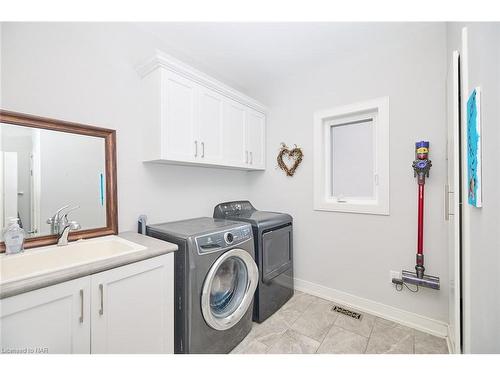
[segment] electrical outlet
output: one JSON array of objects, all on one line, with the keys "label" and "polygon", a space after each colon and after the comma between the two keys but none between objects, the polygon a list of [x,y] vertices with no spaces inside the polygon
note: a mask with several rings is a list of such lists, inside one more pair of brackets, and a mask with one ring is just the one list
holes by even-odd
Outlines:
[{"label": "electrical outlet", "polygon": [[392,281],[395,277],[395,279],[401,279],[401,272],[399,271],[392,271],[391,269],[390,274],[390,282],[392,285]]}]

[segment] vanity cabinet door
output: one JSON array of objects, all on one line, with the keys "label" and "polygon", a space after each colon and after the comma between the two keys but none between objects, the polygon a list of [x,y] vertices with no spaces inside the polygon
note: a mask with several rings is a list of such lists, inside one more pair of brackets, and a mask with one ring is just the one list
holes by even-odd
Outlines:
[{"label": "vanity cabinet door", "polygon": [[265,169],[265,146],[264,142],[265,138],[265,115],[252,109],[247,109],[247,121],[246,125],[247,137],[247,148],[249,155],[248,160],[248,164],[251,169]]},{"label": "vanity cabinet door", "polygon": [[92,276],[92,323],[91,327],[92,345],[92,353],[174,353],[174,335],[173,254],[167,254],[107,271]]},{"label": "vanity cabinet door", "polygon": [[79,353],[90,354],[90,277],[84,277],[0,300],[0,344],[2,353],[14,353],[18,350],[22,353],[43,353],[58,354]]}]

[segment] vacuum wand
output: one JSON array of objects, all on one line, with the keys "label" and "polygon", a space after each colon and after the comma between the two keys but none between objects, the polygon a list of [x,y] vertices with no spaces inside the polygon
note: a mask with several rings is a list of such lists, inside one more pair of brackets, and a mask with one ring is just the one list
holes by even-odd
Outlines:
[{"label": "vacuum wand", "polygon": [[420,141],[415,143],[415,159],[412,165],[414,175],[417,179],[418,187],[418,219],[417,242],[417,249],[415,271],[417,272],[412,272],[403,270],[401,280],[394,280],[395,284],[406,283],[436,289],[440,289],[440,284],[439,277],[425,275],[423,247],[424,229],[424,207],[425,181],[429,174],[432,163],[428,158],[429,150],[429,141]]},{"label": "vacuum wand", "polygon": [[412,165],[414,172],[414,176],[417,177],[418,187],[418,220],[417,245],[416,266],[415,266],[417,277],[422,279],[425,272],[423,250],[423,232],[424,206],[425,184],[425,178],[428,177],[432,163],[428,158],[429,142],[422,141],[416,143],[416,158]]}]

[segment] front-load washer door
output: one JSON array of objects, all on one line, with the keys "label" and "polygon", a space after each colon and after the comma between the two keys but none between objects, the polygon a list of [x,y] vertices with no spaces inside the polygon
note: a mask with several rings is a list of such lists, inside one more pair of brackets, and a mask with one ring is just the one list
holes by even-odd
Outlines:
[{"label": "front-load washer door", "polygon": [[249,253],[241,249],[233,249],[226,252],[218,258],[210,269],[205,279],[202,292],[201,301],[201,306],[204,319],[209,326],[217,330],[226,330],[237,324],[247,311],[252,302],[253,296],[258,283],[258,269],[256,263]]}]

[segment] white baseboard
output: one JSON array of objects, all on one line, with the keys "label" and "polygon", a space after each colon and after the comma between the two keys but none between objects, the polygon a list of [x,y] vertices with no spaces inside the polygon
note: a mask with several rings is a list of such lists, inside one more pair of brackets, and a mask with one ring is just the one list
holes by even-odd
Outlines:
[{"label": "white baseboard", "polygon": [[451,328],[448,324],[448,334],[446,338],[447,343],[448,347],[448,350],[450,354],[461,354],[460,348],[457,348],[455,344],[452,339],[452,335]]},{"label": "white baseboard", "polygon": [[356,310],[380,317],[427,333],[445,338],[448,336],[448,324],[440,321],[374,301],[363,298],[307,281],[295,278],[295,289],[343,305],[350,307]]},{"label": "white baseboard", "polygon": [[446,341],[448,349],[448,352],[451,354],[456,354],[455,351],[453,344],[450,338],[449,333],[447,337],[446,336]]}]

